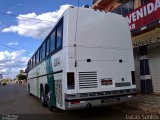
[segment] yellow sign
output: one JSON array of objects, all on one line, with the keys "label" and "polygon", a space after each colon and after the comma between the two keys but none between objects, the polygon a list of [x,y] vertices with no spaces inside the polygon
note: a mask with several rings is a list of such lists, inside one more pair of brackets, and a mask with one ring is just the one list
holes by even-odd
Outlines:
[{"label": "yellow sign", "polygon": [[132,38],[133,44],[133,48],[147,45],[160,42],[160,30],[159,29],[155,29],[157,30],[154,30],[150,32],[137,36]]}]

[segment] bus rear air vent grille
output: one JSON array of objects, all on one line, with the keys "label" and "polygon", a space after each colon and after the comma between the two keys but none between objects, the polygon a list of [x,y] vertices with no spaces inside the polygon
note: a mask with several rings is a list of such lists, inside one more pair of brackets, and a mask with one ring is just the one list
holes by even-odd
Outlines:
[{"label": "bus rear air vent grille", "polygon": [[92,88],[97,88],[98,87],[97,76],[97,72],[79,72],[79,89]]}]

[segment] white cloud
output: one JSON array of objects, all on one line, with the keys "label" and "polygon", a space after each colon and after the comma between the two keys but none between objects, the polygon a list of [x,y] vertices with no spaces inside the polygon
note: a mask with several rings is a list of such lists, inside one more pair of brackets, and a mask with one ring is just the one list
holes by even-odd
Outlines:
[{"label": "white cloud", "polygon": [[3,68],[1,70],[0,68],[0,73],[4,73],[8,70],[4,68]]},{"label": "white cloud", "polygon": [[12,14],[12,11],[8,11],[5,13],[9,14]]},{"label": "white cloud", "polygon": [[41,13],[43,14],[38,15],[35,13],[30,13],[23,15],[21,15],[17,16],[18,24],[19,25],[13,25],[7,28],[5,28],[1,31],[4,32],[13,32],[18,33],[18,34],[23,36],[36,38],[40,39],[45,37],[51,30],[59,18],[62,14],[70,5],[67,4],[65,5],[60,6],[60,9],[56,11],[45,13]]},{"label": "white cloud", "polygon": [[18,50],[20,51],[15,51],[11,52],[7,51],[0,51],[0,73],[11,75],[9,76],[13,78],[19,73],[19,70],[23,69],[23,71],[26,67],[27,63],[29,59],[29,57],[24,57],[23,54],[27,51],[23,50]]},{"label": "white cloud", "polygon": [[9,53],[8,51],[3,51],[5,52],[0,52],[0,61],[3,60],[8,59]]},{"label": "white cloud", "polygon": [[7,43],[7,45],[12,46],[14,45],[15,46],[19,44],[18,42],[11,42]]}]

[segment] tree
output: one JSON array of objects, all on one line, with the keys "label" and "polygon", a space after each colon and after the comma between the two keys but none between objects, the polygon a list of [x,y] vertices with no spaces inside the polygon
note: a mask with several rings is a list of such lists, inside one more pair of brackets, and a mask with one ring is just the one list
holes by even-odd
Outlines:
[{"label": "tree", "polygon": [[27,76],[25,75],[20,74],[16,76],[18,80],[26,80],[27,78]]},{"label": "tree", "polygon": [[20,70],[20,73],[16,76],[17,78],[17,80],[26,80],[27,78],[27,74],[22,70]]}]

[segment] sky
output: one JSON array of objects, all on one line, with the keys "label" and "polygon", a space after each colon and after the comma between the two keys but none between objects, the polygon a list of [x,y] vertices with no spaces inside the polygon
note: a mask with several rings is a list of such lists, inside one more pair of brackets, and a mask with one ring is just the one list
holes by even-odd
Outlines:
[{"label": "sky", "polygon": [[[60,16],[70,5],[77,6],[78,6],[78,0],[0,0],[0,74],[2,73],[4,78],[15,78],[18,73],[19,75],[19,70],[23,70],[26,68],[27,64],[28,61],[36,50],[47,35],[51,30]],[[86,4],[90,5],[92,4],[92,0],[79,0],[79,5],[80,7]]]}]

